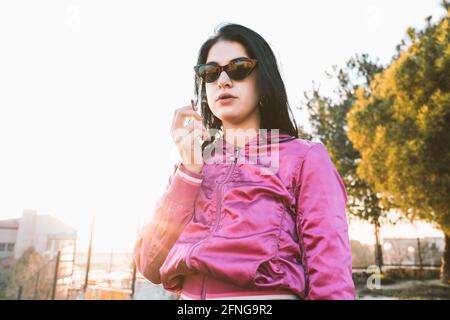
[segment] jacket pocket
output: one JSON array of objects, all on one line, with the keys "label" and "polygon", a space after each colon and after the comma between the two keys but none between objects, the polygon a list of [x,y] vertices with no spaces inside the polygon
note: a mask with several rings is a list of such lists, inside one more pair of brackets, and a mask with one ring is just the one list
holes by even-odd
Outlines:
[{"label": "jacket pocket", "polygon": [[269,288],[286,289],[290,290],[303,299],[305,296],[305,274],[302,265],[294,261],[280,257],[274,257],[261,262],[256,269],[254,280],[254,286],[258,288]]}]

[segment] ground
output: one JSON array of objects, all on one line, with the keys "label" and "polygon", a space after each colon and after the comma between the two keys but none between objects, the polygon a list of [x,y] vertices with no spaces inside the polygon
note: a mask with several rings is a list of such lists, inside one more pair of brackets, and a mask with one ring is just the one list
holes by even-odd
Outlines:
[{"label": "ground", "polygon": [[[393,281],[389,284],[385,284],[381,283],[381,288],[370,290],[365,285],[357,286],[357,300],[398,300],[402,299],[419,300],[424,300],[439,299],[450,300],[450,285],[446,285],[437,280],[427,280],[423,281],[415,280],[401,280]],[[145,280],[141,280],[136,283],[136,293],[134,299],[137,300],[160,300],[176,299],[176,296],[165,290],[161,286],[155,285]]]},{"label": "ground", "polygon": [[369,289],[365,286],[357,286],[357,295],[359,300],[378,299],[398,299],[421,300],[441,299],[450,300],[450,285],[446,285],[436,279],[437,280],[427,280],[423,281],[415,280],[398,280],[391,284],[385,284],[381,283],[381,289]]}]

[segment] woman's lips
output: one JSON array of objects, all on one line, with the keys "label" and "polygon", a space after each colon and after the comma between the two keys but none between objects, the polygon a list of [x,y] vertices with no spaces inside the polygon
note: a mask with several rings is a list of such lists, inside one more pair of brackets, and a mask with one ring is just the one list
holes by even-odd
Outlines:
[{"label": "woman's lips", "polygon": [[220,99],[217,101],[222,104],[227,104],[232,103],[235,99],[236,101],[236,98],[230,97],[226,98]]}]

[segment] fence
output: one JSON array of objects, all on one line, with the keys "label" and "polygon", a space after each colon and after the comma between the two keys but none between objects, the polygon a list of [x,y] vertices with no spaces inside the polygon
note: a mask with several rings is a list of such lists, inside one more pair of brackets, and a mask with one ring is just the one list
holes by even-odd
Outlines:
[{"label": "fence", "polygon": [[45,300],[68,299],[70,290],[73,267],[73,255],[67,255],[58,251],[56,255],[50,258],[33,273],[21,279],[19,274],[8,276],[12,279],[8,279],[3,294],[3,298],[10,300],[14,299],[21,300]]},{"label": "fence", "polygon": [[[21,279],[9,287],[7,294],[2,298],[9,299],[44,300],[59,299],[148,299],[171,299],[162,288],[150,284],[138,274],[136,280],[135,267],[131,255],[118,255],[119,259],[113,259],[113,254],[97,254],[93,256],[87,291],[82,291],[85,279],[86,263],[83,259],[75,264],[75,256],[59,251],[54,257],[50,258],[37,270],[28,276]],[[392,275],[396,278],[423,276],[427,278],[438,274],[440,265],[423,263],[419,264],[406,264],[384,263],[381,267],[381,272]],[[354,279],[366,279],[368,274],[373,272],[373,261],[365,261],[370,264],[353,265]],[[118,267],[121,271],[125,268],[124,275],[114,281],[114,275]],[[78,269],[78,281],[73,269]]]}]

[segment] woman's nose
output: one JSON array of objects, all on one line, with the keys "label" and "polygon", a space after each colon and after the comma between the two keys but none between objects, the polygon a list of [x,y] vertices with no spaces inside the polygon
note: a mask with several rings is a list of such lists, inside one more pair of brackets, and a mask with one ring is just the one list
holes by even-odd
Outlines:
[{"label": "woman's nose", "polygon": [[225,71],[222,71],[217,81],[219,89],[221,87],[227,86],[231,87],[232,85],[231,79],[229,77]]}]

